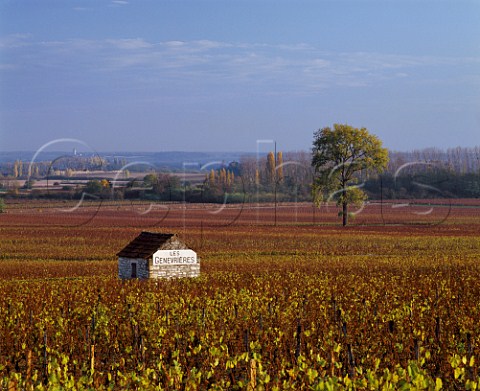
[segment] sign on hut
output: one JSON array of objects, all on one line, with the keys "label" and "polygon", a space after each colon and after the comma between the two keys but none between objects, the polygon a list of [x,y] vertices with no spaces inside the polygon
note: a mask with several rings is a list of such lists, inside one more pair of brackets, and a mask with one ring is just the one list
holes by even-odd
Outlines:
[{"label": "sign on hut", "polygon": [[197,277],[200,273],[200,264],[196,253],[190,249],[174,234],[166,233],[148,232],[144,231],[117,254],[118,258],[118,262],[119,278],[125,279],[134,278],[144,279],[149,278],[168,278]]}]

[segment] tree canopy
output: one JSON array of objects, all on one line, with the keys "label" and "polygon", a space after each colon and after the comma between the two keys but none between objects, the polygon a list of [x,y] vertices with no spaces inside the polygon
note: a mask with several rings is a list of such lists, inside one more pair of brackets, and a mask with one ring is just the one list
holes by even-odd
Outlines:
[{"label": "tree canopy", "polygon": [[316,177],[314,187],[316,201],[330,200],[337,195],[337,204],[342,206],[343,226],[348,224],[348,206],[364,200],[366,195],[357,184],[360,172],[367,172],[375,170],[382,171],[388,163],[388,150],[382,147],[382,142],[365,128],[358,129],[346,124],[334,124],[333,128],[327,127],[318,130],[314,134],[312,165],[315,170]]}]

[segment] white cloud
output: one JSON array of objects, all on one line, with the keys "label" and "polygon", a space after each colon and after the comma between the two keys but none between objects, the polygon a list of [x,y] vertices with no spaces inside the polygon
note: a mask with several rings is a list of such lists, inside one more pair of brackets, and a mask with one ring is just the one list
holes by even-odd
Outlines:
[{"label": "white cloud", "polygon": [[[480,64],[480,58],[426,57],[379,53],[358,52],[344,53],[323,51],[311,45],[303,43],[284,45],[276,45],[257,43],[236,43],[206,40],[149,42],[141,38],[56,41],[34,43],[29,36],[8,36],[0,40],[0,49],[22,50],[22,45],[29,44],[28,55],[31,60],[30,65],[41,64],[52,68],[65,67],[78,72],[91,73],[107,72],[129,82],[143,83],[147,79],[150,86],[167,81],[202,85],[211,84],[215,85],[250,86],[249,90],[267,94],[284,92],[308,94],[336,86],[360,88],[401,78],[406,81],[420,72],[436,68],[453,69],[461,65],[470,66]],[[9,66],[15,66],[15,62],[11,60]]]},{"label": "white cloud", "polygon": [[182,47],[186,44],[185,43],[184,41],[167,41],[162,43],[164,46],[169,47],[175,48]]},{"label": "white cloud", "polygon": [[25,46],[29,44],[29,39],[30,41],[31,35],[29,34],[12,34],[4,37],[0,37],[0,49],[6,49],[17,48]]},{"label": "white cloud", "polygon": [[119,49],[125,49],[129,50],[134,49],[140,49],[151,48],[152,46],[153,45],[140,38],[135,38],[137,39],[117,39],[113,40],[113,39],[106,40],[106,43],[110,44],[118,48]]}]

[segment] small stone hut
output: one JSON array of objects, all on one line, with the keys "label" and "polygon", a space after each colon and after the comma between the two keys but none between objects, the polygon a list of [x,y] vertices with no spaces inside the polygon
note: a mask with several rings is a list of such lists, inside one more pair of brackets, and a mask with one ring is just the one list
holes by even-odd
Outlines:
[{"label": "small stone hut", "polygon": [[187,247],[175,234],[168,233],[148,232],[144,231],[119,252],[117,253],[118,259],[118,272],[119,278],[124,279],[136,278],[140,279],[155,278],[169,278],[196,277],[200,275],[200,264],[195,252]]}]

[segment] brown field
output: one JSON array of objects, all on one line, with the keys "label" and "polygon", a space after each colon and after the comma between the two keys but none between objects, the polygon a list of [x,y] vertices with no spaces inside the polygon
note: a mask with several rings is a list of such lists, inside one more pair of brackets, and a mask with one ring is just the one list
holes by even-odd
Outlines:
[{"label": "brown field", "polygon": [[[204,204],[158,204],[142,202],[86,202],[77,207],[75,202],[20,201],[7,203],[7,213],[0,214],[0,258],[4,263],[1,278],[12,278],[17,272],[24,276],[73,276],[112,275],[116,273],[115,254],[142,230],[176,232],[187,243],[205,257],[227,252],[281,251],[341,255],[390,254],[372,248],[374,240],[386,238],[457,237],[480,237],[480,200],[429,200],[415,203],[400,200],[395,202],[367,204],[346,229],[340,226],[336,207],[332,205],[316,208],[311,204],[301,203],[265,204],[214,205]],[[340,245],[346,238],[359,237],[359,242],[351,245],[346,249]],[[69,261],[68,264],[51,263],[41,266],[45,261]],[[18,263],[31,265],[20,269]],[[325,245],[325,240],[336,244]],[[99,264],[95,261],[106,261]]]},{"label": "brown field", "polygon": [[[225,205],[161,204],[118,202],[89,202],[76,207],[74,202],[8,201],[6,213],[0,215],[0,336],[0,376],[2,387],[33,389],[41,384],[62,385],[73,383],[76,389],[126,388],[145,389],[293,389],[351,389],[440,389],[473,389],[479,385],[480,347],[480,200],[410,200],[385,203],[370,202],[355,216],[350,227],[341,228],[335,205],[316,207],[306,203]],[[118,282],[115,254],[142,230],[175,232],[200,255],[202,277],[190,281]]]}]

